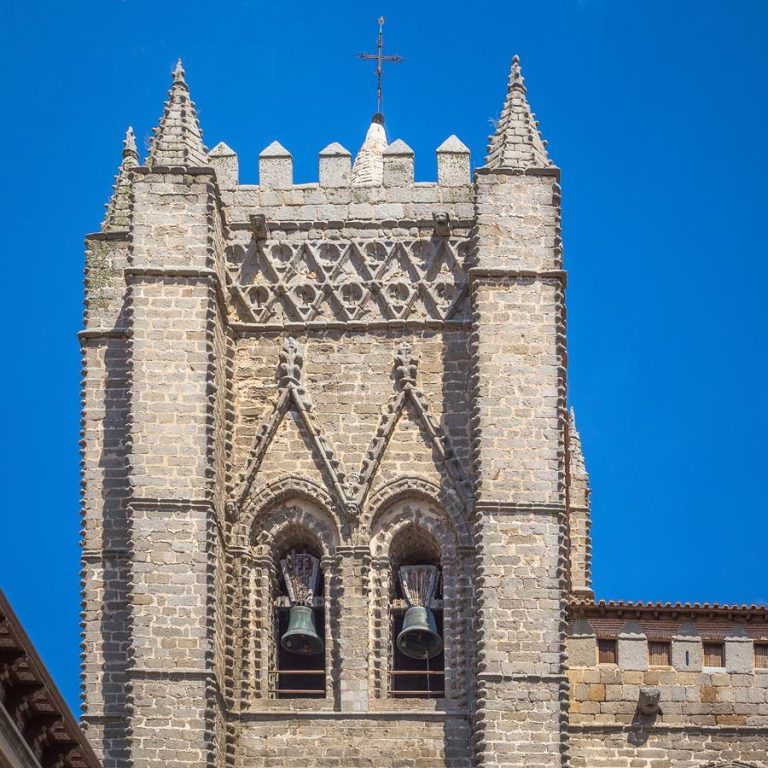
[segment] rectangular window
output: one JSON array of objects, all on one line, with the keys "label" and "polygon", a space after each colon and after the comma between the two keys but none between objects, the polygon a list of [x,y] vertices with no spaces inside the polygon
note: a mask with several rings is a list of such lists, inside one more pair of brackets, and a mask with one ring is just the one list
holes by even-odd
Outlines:
[{"label": "rectangular window", "polygon": [[725,652],[724,643],[720,642],[703,642],[703,667],[723,668],[725,665]]},{"label": "rectangular window", "polygon": [[668,641],[649,641],[648,645],[649,657],[649,664],[652,666],[671,666],[671,643]]},{"label": "rectangular window", "polygon": [[768,669],[768,643],[756,643],[754,647],[754,657],[755,655],[754,664],[755,668],[760,669]]},{"label": "rectangular window", "polygon": [[602,638],[597,640],[598,646],[598,664],[617,664],[617,643],[616,639],[608,639]]}]

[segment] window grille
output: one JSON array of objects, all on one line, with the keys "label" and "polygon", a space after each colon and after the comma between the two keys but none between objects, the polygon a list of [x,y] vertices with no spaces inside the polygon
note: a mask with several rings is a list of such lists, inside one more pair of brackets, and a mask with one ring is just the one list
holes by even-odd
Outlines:
[{"label": "window grille", "polygon": [[760,669],[768,669],[768,643],[756,643],[754,647],[754,667]]}]

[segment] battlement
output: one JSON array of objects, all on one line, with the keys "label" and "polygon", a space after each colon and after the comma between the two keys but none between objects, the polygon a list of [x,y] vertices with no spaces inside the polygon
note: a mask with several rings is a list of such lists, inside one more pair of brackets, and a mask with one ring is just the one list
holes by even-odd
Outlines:
[{"label": "battlement", "polygon": [[271,144],[259,155],[258,184],[240,183],[238,155],[222,142],[209,153],[210,164],[215,170],[230,224],[246,226],[252,212],[257,209],[273,223],[294,222],[380,222],[391,221],[431,222],[435,206],[443,206],[451,221],[470,220],[474,215],[474,194],[470,176],[470,151],[456,136],[451,136],[436,150],[438,180],[434,182],[414,182],[414,153],[403,141],[397,140],[386,146],[377,157],[367,158],[369,163],[380,163],[381,184],[354,177],[351,152],[336,142],[319,152],[318,182],[295,184],[293,180],[293,157],[278,141]]},{"label": "battlement", "polygon": [[[330,144],[319,152],[319,183],[313,186],[325,189],[354,188],[360,189],[401,188],[414,186],[414,152],[404,141],[397,139],[383,148],[373,159],[381,166],[381,183],[353,174],[352,153],[339,143]],[[470,168],[470,150],[453,134],[436,149],[438,182],[419,186],[437,186],[443,188],[462,188],[471,185]],[[283,190],[303,188],[309,185],[295,185],[293,181],[293,156],[279,142],[274,141],[259,154],[259,188],[267,190]],[[241,186],[239,179],[239,161],[236,152],[222,141],[207,154],[211,165],[217,172],[217,178],[222,189],[232,189]],[[367,149],[364,144],[361,153]]]}]

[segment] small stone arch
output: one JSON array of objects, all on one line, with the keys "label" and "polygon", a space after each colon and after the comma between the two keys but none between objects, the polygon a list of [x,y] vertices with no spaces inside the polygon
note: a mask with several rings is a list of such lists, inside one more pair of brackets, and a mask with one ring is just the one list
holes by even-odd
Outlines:
[{"label": "small stone arch", "polygon": [[417,477],[404,477],[380,487],[372,495],[361,517],[360,524],[361,531],[372,544],[375,536],[381,536],[380,519],[405,500],[418,500],[427,504],[433,511],[428,517],[442,516],[455,538],[455,546],[472,546],[472,538],[465,509],[454,495],[446,493],[436,484]]},{"label": "small stone arch", "polygon": [[[250,503],[236,524],[237,547],[233,548],[228,580],[233,624],[242,627],[237,637],[238,648],[233,648],[231,665],[236,666],[243,702],[249,702],[270,697],[270,680],[275,668],[275,651],[274,596],[278,578],[280,557],[294,544],[306,547],[320,559],[325,574],[332,567],[340,540],[339,524],[331,509],[319,502],[310,483],[300,486],[284,481],[269,487],[262,497],[264,504]],[[327,617],[330,603],[326,600],[324,610]],[[326,594],[334,587],[326,583]],[[326,680],[330,680],[330,674],[326,670]]]},{"label": "small stone arch", "polygon": [[287,510],[292,509],[297,516],[296,523],[300,522],[313,531],[325,545],[328,552],[334,551],[342,536],[341,522],[331,496],[325,489],[315,483],[296,476],[289,476],[272,482],[247,499],[236,512],[233,528],[233,540],[236,545],[248,547],[254,543],[254,532],[259,526],[264,531],[269,531],[282,520],[287,520],[290,516]]},{"label": "small stone arch", "polygon": [[458,543],[458,537],[450,516],[436,503],[431,499],[411,495],[392,501],[378,511],[371,521],[370,542],[371,555],[375,558],[388,557],[393,539],[405,528],[412,526],[422,529],[432,536],[438,545],[442,561],[455,559]]},{"label": "small stone arch", "polygon": [[248,530],[248,540],[250,545],[263,553],[270,552],[281,542],[301,535],[302,531],[309,535],[318,545],[321,557],[333,557],[341,539],[336,522],[327,510],[312,502],[296,496],[290,500],[270,506],[265,513],[254,518]]},{"label": "small stone arch", "polygon": [[737,760],[732,760],[730,761],[711,761],[701,766],[701,768],[761,768],[760,764],[752,762],[745,762]]}]

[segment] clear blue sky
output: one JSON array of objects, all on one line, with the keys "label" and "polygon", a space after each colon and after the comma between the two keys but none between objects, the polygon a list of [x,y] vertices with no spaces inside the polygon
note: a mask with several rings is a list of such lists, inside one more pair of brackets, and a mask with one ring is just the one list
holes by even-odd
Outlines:
[{"label": "clear blue sky", "polygon": [[3,510],[0,581],[73,708],[78,687],[78,437],[80,365],[76,334],[81,324],[82,235],[99,227],[127,125],[132,124],[142,144],[159,117],[176,57],[182,55],[208,147],[223,139],[240,154],[241,180],[255,184],[258,152],[276,138],[294,153],[297,181],[316,180],[318,150],[335,140],[356,151],[376,103],[373,67],[354,58],[356,52],[374,48],[377,15],[386,16],[386,44],[407,59],[385,76],[385,109],[390,139],[401,137],[415,150],[417,179],[435,179],[434,148],[455,132],[481,164],[491,119],[498,116],[512,53],[520,53],[532,103],[552,155],[563,171],[564,243],[568,271],[570,391],[593,483],[594,581],[598,598],[766,602],[767,509],[765,496],[766,366],[766,109],[768,2],[582,0],[459,2],[327,2],[90,0],[84,2],[0,0],[0,43],[3,252],[2,346]]}]

